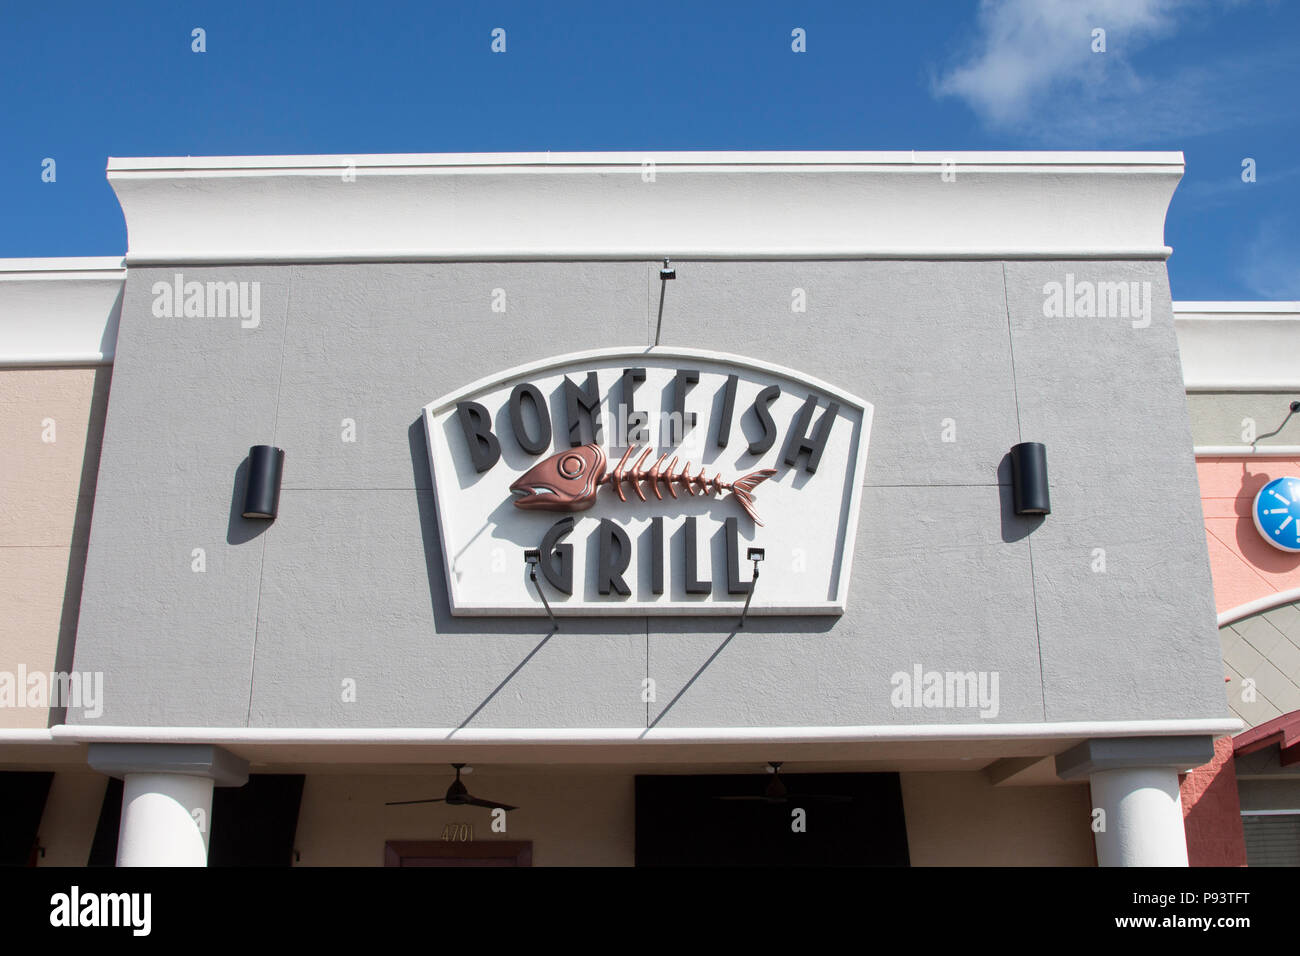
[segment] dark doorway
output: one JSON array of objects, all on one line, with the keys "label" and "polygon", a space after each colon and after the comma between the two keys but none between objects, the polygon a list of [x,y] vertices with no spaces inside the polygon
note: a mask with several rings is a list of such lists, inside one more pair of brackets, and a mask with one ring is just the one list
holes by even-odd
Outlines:
[{"label": "dark doorway", "polygon": [[97,825],[87,863],[87,867],[112,867],[116,865],[117,846],[119,833],[123,794],[123,780],[116,778],[110,778],[105,789]]},{"label": "dark doorway", "polygon": [[[789,796],[779,801],[750,799],[767,794],[772,775],[690,775],[636,776],[636,865],[641,866],[697,866],[720,865],[759,866],[908,866],[909,858],[900,785],[898,774],[780,774]],[[804,833],[794,831],[795,810],[803,810]]]},{"label": "dark doorway", "polygon": [[38,834],[48,793],[53,777],[53,772],[0,772],[0,866],[35,866],[38,849]]},{"label": "dark doorway", "polygon": [[305,779],[304,775],[251,774],[243,787],[214,787],[211,833],[208,866],[287,867],[293,864],[295,836]]}]

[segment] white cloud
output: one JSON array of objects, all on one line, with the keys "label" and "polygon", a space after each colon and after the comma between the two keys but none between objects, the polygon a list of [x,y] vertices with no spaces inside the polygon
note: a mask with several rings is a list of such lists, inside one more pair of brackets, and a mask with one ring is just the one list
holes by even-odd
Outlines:
[{"label": "white cloud", "polygon": [[[993,127],[1017,127],[1033,122],[1048,97],[1065,89],[1095,95],[1103,82],[1110,87],[1112,97],[1117,89],[1135,95],[1145,85],[1126,62],[1126,55],[1177,29],[1175,14],[1196,5],[1196,0],[1007,0],[982,0],[977,18],[979,33],[965,60],[936,79],[934,86],[935,95],[961,97]],[[1106,30],[1106,53],[1094,53],[1092,32],[1096,27]]]},{"label": "white cloud", "polygon": [[1260,225],[1254,238],[1246,245],[1239,267],[1239,275],[1251,290],[1265,299],[1300,300],[1300,247],[1292,230],[1284,228],[1285,220],[1272,216]]}]

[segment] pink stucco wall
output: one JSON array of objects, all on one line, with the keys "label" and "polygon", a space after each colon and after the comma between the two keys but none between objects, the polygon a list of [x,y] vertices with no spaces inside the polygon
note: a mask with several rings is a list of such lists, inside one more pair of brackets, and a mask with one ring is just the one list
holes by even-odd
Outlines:
[{"label": "pink stucco wall", "polygon": [[[1272,547],[1261,538],[1250,514],[1256,492],[1269,481],[1284,475],[1300,475],[1300,458],[1230,458],[1198,458],[1197,466],[1217,611],[1222,612],[1273,593],[1300,587],[1300,554],[1290,554]],[[1191,866],[1244,866],[1246,859],[1232,751],[1232,738],[1224,737],[1217,741],[1214,761],[1187,774],[1180,786]]]},{"label": "pink stucco wall", "polygon": [[1233,739],[1225,735],[1215,742],[1215,756],[1211,762],[1186,774],[1182,780],[1180,787],[1189,862],[1190,866],[1243,866],[1247,864],[1238,790],[1233,754]]},{"label": "pink stucco wall", "polygon": [[1287,553],[1270,546],[1260,537],[1251,517],[1251,507],[1257,491],[1271,479],[1287,475],[1300,476],[1300,458],[1233,458],[1198,458],[1197,465],[1217,610],[1221,612],[1275,592],[1300,587],[1300,554]]}]

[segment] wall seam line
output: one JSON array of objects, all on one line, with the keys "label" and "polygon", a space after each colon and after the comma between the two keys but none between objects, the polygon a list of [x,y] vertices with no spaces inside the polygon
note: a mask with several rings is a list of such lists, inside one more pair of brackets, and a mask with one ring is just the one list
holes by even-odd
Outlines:
[{"label": "wall seam line", "polygon": [[[1040,680],[1040,702],[1043,720],[1046,721],[1045,682],[1043,671],[1043,660],[1041,634],[1036,588],[1036,577],[1031,534],[1026,534],[1026,540],[1030,569],[1031,593],[1034,611],[1036,643]],[[1001,264],[1004,299],[1004,310],[1007,320],[1009,353],[1017,426],[1017,440],[1023,443],[1023,436],[1020,415],[1020,405],[1014,355],[1014,339],[1009,308],[1009,298],[1007,290],[1006,265],[1004,260]]]},{"label": "wall seam line", "polygon": [[[261,533],[262,546],[259,568],[257,598],[255,604],[254,629],[254,637],[249,666],[249,687],[245,723],[246,728],[251,726],[251,712],[254,696],[255,666],[257,645],[260,628],[260,605],[264,582],[265,560],[268,537],[270,528]],[[281,400],[288,326],[291,319],[292,296],[296,277],[296,266],[290,270],[289,282],[286,299],[285,321],[281,344],[281,358],[279,369],[271,438],[274,446],[278,447],[278,414]]]}]

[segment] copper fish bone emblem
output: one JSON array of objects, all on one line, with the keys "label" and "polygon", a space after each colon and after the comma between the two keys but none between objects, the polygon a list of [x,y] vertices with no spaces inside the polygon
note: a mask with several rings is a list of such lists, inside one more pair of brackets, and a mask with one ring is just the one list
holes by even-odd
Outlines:
[{"label": "copper fish bone emblem", "polygon": [[602,485],[611,484],[620,500],[626,502],[623,485],[626,481],[642,502],[647,502],[646,486],[660,502],[665,499],[660,489],[661,483],[672,499],[678,498],[678,487],[691,496],[729,492],[756,524],[762,525],[755,510],[753,488],[777,473],[774,469],[759,469],[731,482],[724,481],[720,473],[709,479],[702,464],[698,474],[692,476],[690,461],[677,470],[677,456],[664,468],[669,453],[664,453],[649,469],[644,466],[652,450],[648,445],[629,469],[628,462],[638,446],[632,444],[612,472],[606,473],[606,455],[598,445],[588,444],[577,448],[561,451],[540,462],[511,484],[510,490],[517,495],[515,506],[523,510],[578,511],[589,509],[595,504],[598,488]]}]

